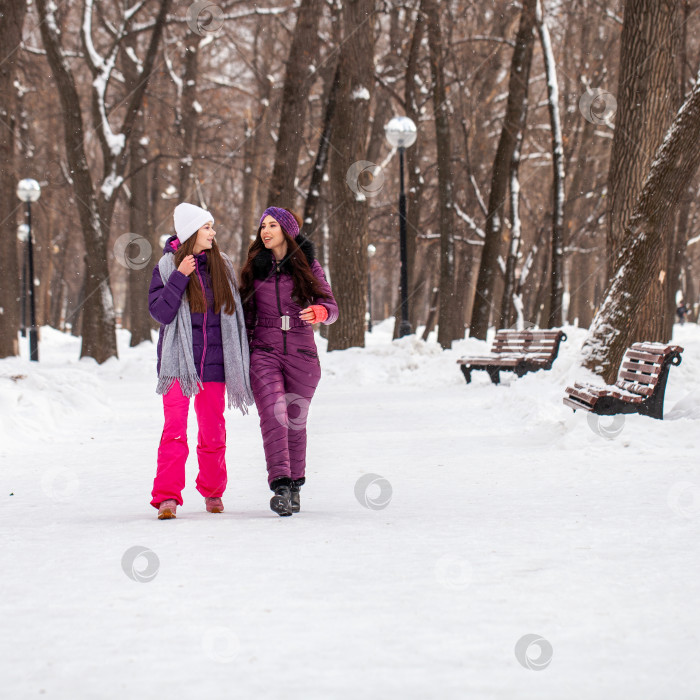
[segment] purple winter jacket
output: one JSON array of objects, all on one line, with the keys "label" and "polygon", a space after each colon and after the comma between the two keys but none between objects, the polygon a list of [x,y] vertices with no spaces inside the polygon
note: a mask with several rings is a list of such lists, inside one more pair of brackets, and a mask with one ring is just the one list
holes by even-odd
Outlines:
[{"label": "purple winter jacket", "polygon": [[[323,305],[328,312],[328,317],[323,323],[327,326],[338,319],[338,307],[320,264],[313,256],[313,248],[309,240],[299,237],[298,242],[302,251],[306,256],[312,270],[328,297],[308,301],[302,304],[293,299],[293,281],[291,276],[285,269],[284,263],[277,265],[270,251],[261,251],[253,262],[255,298],[248,303],[244,299],[246,325],[252,354],[253,350],[276,351],[292,356],[317,357],[313,326],[299,318],[299,313],[309,305]],[[281,316],[289,316],[289,330],[283,332]]]},{"label": "purple winter jacket", "polygon": [[[210,274],[207,268],[207,253],[203,252],[195,256],[196,268],[192,275],[198,278],[204,289],[207,306],[207,313],[191,313],[194,362],[202,382],[225,382],[225,377],[220,317],[220,313],[214,313],[213,306],[214,300]],[[161,324],[157,352],[158,360],[157,371],[160,371],[161,352],[164,327],[175,319],[190,278],[176,269],[164,285],[157,264],[153,270],[149,293],[149,312],[154,319]],[[164,254],[174,254],[176,249],[171,245],[177,236],[171,236],[165,244]]]}]

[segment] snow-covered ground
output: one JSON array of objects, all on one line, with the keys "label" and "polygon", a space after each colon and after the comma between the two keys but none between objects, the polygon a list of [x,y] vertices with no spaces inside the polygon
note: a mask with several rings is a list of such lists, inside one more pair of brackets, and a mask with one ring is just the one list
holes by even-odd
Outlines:
[{"label": "snow-covered ground", "polygon": [[[323,379],[311,408],[308,483],[302,490],[302,513],[281,519],[270,511],[257,416],[227,412],[229,482],[223,515],[208,515],[193,485],[196,468],[193,448],[188,467],[188,484],[177,520],[159,522],[149,500],[162,421],[161,399],[155,393],[154,346],[128,347],[128,333],[119,332],[120,358],[98,366],[91,360],[78,361],[79,340],[43,328],[39,364],[22,359],[0,360],[0,533],[0,697],[13,700],[44,696],[57,699],[234,697],[311,699],[406,698],[593,698],[662,700],[700,698],[700,462],[700,326],[677,327],[674,341],[686,348],[681,366],[671,368],[664,422],[632,415],[611,426],[562,405],[563,388],[576,379],[594,379],[577,365],[584,332],[572,327],[553,370],[491,385],[483,372],[467,387],[454,361],[463,353],[484,353],[487,344],[468,338],[446,352],[412,337],[393,342],[386,322],[368,336],[368,348],[322,354]],[[190,442],[194,447],[197,421],[190,417]]]}]

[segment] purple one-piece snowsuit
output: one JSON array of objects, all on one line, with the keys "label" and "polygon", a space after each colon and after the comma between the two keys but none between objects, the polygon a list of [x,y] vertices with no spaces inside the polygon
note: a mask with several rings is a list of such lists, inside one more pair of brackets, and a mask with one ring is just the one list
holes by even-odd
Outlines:
[{"label": "purple one-piece snowsuit", "polygon": [[[301,307],[293,298],[293,280],[283,267],[278,266],[267,250],[260,253],[254,283],[254,303],[247,306],[246,321],[250,343],[250,381],[260,419],[269,483],[283,476],[296,480],[305,476],[306,458],[306,422],[309,406],[321,376],[320,365],[312,325],[300,319],[299,314],[307,305],[322,304],[328,312],[325,324],[333,323],[338,318],[338,308],[321,266],[308,251],[308,246],[302,245],[312,271],[329,297],[313,300]],[[260,264],[263,260],[269,268],[266,274],[260,274]]]}]

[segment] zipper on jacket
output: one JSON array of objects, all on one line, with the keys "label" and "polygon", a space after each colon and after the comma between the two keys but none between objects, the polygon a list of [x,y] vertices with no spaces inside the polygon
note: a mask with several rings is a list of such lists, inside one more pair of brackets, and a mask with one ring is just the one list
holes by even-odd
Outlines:
[{"label": "zipper on jacket", "polygon": [[204,297],[205,307],[203,323],[203,352],[200,367],[200,381],[203,381],[203,375],[204,365],[207,347],[207,332],[206,328],[207,320],[207,305],[206,290],[201,276],[199,270],[199,262],[196,260],[196,269]]},{"label": "zipper on jacket", "polygon": [[[276,263],[276,274],[275,279],[276,295],[278,310],[281,319],[283,315],[281,305],[279,291],[280,267],[280,263]],[[287,331],[284,329],[282,329],[283,345],[283,354],[286,355],[287,353]]]}]

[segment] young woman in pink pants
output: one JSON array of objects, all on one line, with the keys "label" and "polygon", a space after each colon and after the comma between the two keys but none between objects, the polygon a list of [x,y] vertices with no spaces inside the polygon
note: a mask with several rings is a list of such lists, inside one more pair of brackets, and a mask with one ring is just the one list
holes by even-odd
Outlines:
[{"label": "young woman in pink pants", "polygon": [[313,323],[331,324],[338,318],[338,308],[321,266],[315,258],[311,242],[299,233],[300,221],[290,210],[270,206],[262,215],[256,238],[250,247],[247,261],[241,273],[241,294],[244,304],[251,356],[251,384],[259,415],[267,467],[268,484],[274,494],[270,502],[271,509],[283,517],[300,511],[300,488],[305,482],[306,452],[306,419],[310,403],[321,376],[321,371],[312,328]]},{"label": "young woman in pink pants", "polygon": [[229,409],[233,404],[245,414],[253,401],[249,377],[249,355],[243,312],[231,260],[220,252],[215,240],[214,221],[210,212],[191,204],[183,203],[175,207],[174,218],[176,235],[167,240],[162,258],[153,271],[149,294],[149,310],[153,318],[161,324],[158,347],[158,393],[163,395],[165,420],[159,448],[151,504],[158,509],[158,519],[175,519],[177,506],[183,503],[181,493],[185,485],[185,465],[189,451],[187,443],[187,422],[190,398],[194,397],[194,406],[198,424],[197,454],[199,467],[196,488],[205,498],[206,510],[211,513],[223,512],[222,496],[227,482],[225,455],[226,439],[224,412],[227,394]]}]

